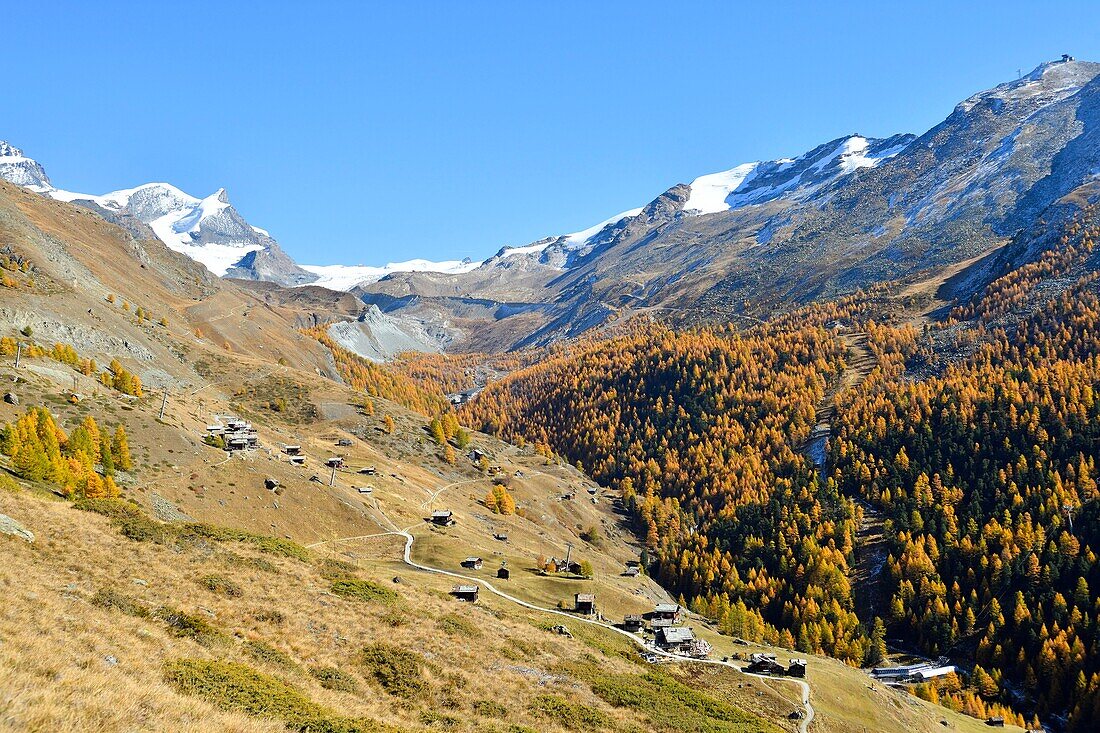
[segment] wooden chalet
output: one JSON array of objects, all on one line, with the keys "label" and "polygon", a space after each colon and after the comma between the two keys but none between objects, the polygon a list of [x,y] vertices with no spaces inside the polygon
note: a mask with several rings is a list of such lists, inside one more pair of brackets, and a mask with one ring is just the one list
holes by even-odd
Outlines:
[{"label": "wooden chalet", "polygon": [[467,585],[463,584],[454,586],[450,594],[455,596],[458,600],[468,602],[478,602],[479,585]]},{"label": "wooden chalet", "polygon": [[344,466],[344,459],[339,456],[329,457],[325,462],[325,465],[330,468],[340,468]]},{"label": "wooden chalet", "polygon": [[431,523],[440,526],[451,526],[455,524],[454,514],[449,510],[436,510],[432,512],[430,519]]},{"label": "wooden chalet", "polygon": [[460,563],[462,567],[467,569],[480,570],[483,566],[483,560],[479,557],[468,557]]},{"label": "wooden chalet", "polygon": [[283,452],[288,456],[299,456],[301,452],[301,445],[283,445]]},{"label": "wooden chalet", "polygon": [[750,664],[745,667],[743,671],[754,674],[773,675],[782,675],[786,674],[786,669],[782,664],[778,663],[774,654],[753,653],[749,658]]},{"label": "wooden chalet", "polygon": [[624,617],[623,625],[623,629],[630,632],[638,632],[642,630],[644,626],[644,619],[642,615],[638,614],[629,614]]},{"label": "wooden chalet", "polygon": [[788,676],[802,678],[806,677],[807,660],[804,658],[790,658],[786,673]]},{"label": "wooden chalet", "polygon": [[502,565],[497,572],[497,578],[506,580],[510,578],[510,570],[506,567]]},{"label": "wooden chalet", "polygon": [[651,615],[651,620],[666,620],[670,622],[674,625],[683,622],[684,610],[680,605],[672,603],[663,603],[656,605]]},{"label": "wooden chalet", "polygon": [[594,615],[596,612],[596,596],[592,593],[576,593],[575,598],[574,609],[576,613],[584,615]]}]

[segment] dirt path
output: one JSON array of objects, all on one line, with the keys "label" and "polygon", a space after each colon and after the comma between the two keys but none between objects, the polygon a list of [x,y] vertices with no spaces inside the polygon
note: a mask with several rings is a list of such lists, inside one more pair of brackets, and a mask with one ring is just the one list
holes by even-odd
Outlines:
[{"label": "dirt path", "polygon": [[[379,513],[394,530],[353,537],[340,538],[309,544],[308,548],[316,548],[327,544],[387,536],[399,536],[405,539],[402,561],[414,569],[470,582],[505,600],[531,610],[563,617],[575,621],[601,627],[624,636],[646,653],[655,655],[671,662],[705,664],[730,668],[742,675],[772,682],[789,682],[799,686],[801,702],[805,710],[804,716],[798,725],[798,733],[806,733],[815,713],[810,701],[811,689],[807,682],[799,679],[779,678],[745,672],[735,664],[721,660],[699,659],[666,652],[646,644],[644,640],[633,633],[604,622],[579,616],[570,612],[538,606],[499,590],[484,578],[477,578],[419,563],[413,560],[411,555],[415,539],[411,531],[421,523],[399,530],[379,506]],[[445,491],[458,485],[484,480],[480,478],[448,484],[437,490],[426,504]]]},{"label": "dirt path", "polygon": [[863,512],[855,542],[856,562],[849,575],[852,585],[857,614],[864,619],[871,619],[877,615],[882,615],[884,609],[879,607],[881,593],[879,579],[887,558],[887,549],[884,531],[884,515],[870,504],[862,500],[858,500]]},{"label": "dirt path", "polygon": [[832,423],[835,412],[834,400],[836,395],[858,387],[867,377],[876,365],[876,360],[868,345],[867,333],[862,332],[846,333],[841,337],[846,346],[845,369],[836,385],[827,391],[817,406],[815,417],[816,423],[803,449],[819,469],[825,465],[825,445],[832,432]]}]

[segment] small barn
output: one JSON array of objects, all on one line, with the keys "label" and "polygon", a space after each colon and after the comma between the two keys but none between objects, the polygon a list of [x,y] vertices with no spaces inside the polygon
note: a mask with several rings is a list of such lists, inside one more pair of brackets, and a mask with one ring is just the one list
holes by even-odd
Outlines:
[{"label": "small barn", "polygon": [[680,605],[673,603],[664,603],[656,605],[651,615],[651,619],[655,620],[659,619],[668,621],[674,624],[679,624],[683,619],[684,610]]},{"label": "small barn", "polygon": [[451,594],[461,601],[472,602],[477,602],[479,590],[479,586],[475,585],[457,585],[452,589]]},{"label": "small barn", "polygon": [[299,456],[301,452],[301,445],[283,445],[283,451],[286,455],[291,456]]},{"label": "small barn", "polygon": [[349,439],[345,438],[340,438],[342,439],[337,440],[336,445],[339,447],[349,447],[353,445],[353,441]]},{"label": "small barn", "polygon": [[335,456],[327,459],[325,465],[330,468],[339,468],[343,467],[344,463],[343,457]]},{"label": "small barn", "polygon": [[625,631],[634,632],[641,631],[644,626],[644,620],[642,615],[638,614],[629,614],[624,617],[623,627]]},{"label": "small barn", "polygon": [[483,566],[483,560],[479,557],[468,557],[460,563],[462,567],[467,569],[480,570]]},{"label": "small barn", "polygon": [[502,541],[508,541],[508,534],[504,532],[495,532],[493,536],[495,540]]},{"label": "small barn", "polygon": [[369,494],[373,493],[374,487],[371,485],[360,487],[356,489],[359,494]]},{"label": "small barn", "polygon": [[497,578],[500,579],[506,580],[510,578],[510,570],[506,566],[502,565],[497,572]]},{"label": "small barn", "polygon": [[692,629],[685,627],[664,627],[657,630],[656,639],[658,646],[667,651],[675,652],[679,652],[686,649],[696,640]]},{"label": "small barn", "polygon": [[782,664],[778,663],[774,654],[753,653],[749,658],[750,663],[743,671],[754,674],[775,675],[782,675],[786,673],[786,669]]},{"label": "small barn", "polygon": [[436,510],[432,512],[430,519],[431,523],[440,526],[451,526],[455,524],[454,514],[449,510]]},{"label": "small barn", "polygon": [[986,719],[986,725],[993,727],[1004,727],[1005,723],[1003,716],[994,716]]},{"label": "small barn", "polygon": [[304,465],[306,457],[302,455],[294,455],[289,457],[289,461],[291,465],[300,466]]},{"label": "small barn", "polygon": [[786,673],[788,676],[802,678],[806,677],[807,660],[803,658],[790,658]]},{"label": "small barn", "polygon": [[596,612],[596,598],[594,593],[576,593],[575,598],[574,609],[576,613],[584,615],[594,615]]},{"label": "small barn", "polygon": [[636,577],[641,573],[637,567],[627,567],[622,574],[623,576],[628,577]]},{"label": "small barn", "polygon": [[366,466],[359,470],[359,473],[365,475],[372,476],[376,475],[377,471],[376,466],[370,465],[372,466]]}]

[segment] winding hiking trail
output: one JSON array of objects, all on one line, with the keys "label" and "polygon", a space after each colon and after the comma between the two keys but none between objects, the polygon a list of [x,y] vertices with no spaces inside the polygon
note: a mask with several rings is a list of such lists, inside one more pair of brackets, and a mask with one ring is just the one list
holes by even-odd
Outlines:
[{"label": "winding hiking trail", "polygon": [[[887,556],[884,532],[884,518],[880,511],[867,502],[857,498],[862,511],[855,540],[856,562],[849,572],[857,612],[861,618],[872,618],[876,613],[876,603],[879,593],[879,577]],[[817,407],[815,416],[816,424],[805,446],[804,450],[819,471],[824,471],[826,459],[826,444],[832,433],[832,423],[835,416],[835,399],[838,394],[860,387],[878,363],[869,346],[867,334],[863,332],[848,332],[841,337],[847,348],[845,359],[846,366],[835,386],[826,392]]]},{"label": "winding hiking trail", "polygon": [[[505,600],[530,610],[549,614],[600,627],[624,636],[646,653],[661,657],[671,662],[705,664],[730,668],[743,675],[769,681],[789,682],[799,686],[801,699],[805,712],[798,725],[798,733],[807,733],[809,725],[814,718],[815,712],[810,702],[811,688],[805,680],[793,678],[781,678],[749,673],[732,663],[720,660],[698,659],[663,651],[646,645],[645,641],[632,633],[608,623],[583,617],[570,612],[536,605],[500,590],[484,579],[471,576],[422,564],[411,559],[415,538],[411,530],[418,527],[420,522],[399,530],[379,506],[378,512],[394,530],[364,535],[320,541],[307,545],[308,548],[316,548],[324,545],[385,536],[399,536],[405,539],[402,557],[403,562],[414,569],[470,582]],[[437,490],[425,504],[429,503],[449,488],[484,479],[476,479],[448,484]]]}]

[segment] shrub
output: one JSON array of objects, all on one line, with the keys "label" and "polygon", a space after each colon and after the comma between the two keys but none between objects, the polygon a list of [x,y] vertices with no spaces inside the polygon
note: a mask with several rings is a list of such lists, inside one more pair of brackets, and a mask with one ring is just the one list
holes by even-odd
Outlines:
[{"label": "shrub", "polygon": [[171,607],[161,607],[155,612],[155,616],[164,622],[172,635],[181,638],[189,638],[204,646],[212,646],[227,640],[227,637],[206,620],[200,616],[190,614]]},{"label": "shrub", "polygon": [[208,590],[222,596],[234,598],[239,597],[243,594],[240,585],[224,576],[216,574],[209,574],[202,577],[198,582]]},{"label": "shrub", "polygon": [[282,625],[285,621],[285,616],[281,611],[271,608],[266,609],[260,609],[252,613],[252,617],[256,620],[262,622],[271,623],[275,625]]},{"label": "shrub", "polygon": [[261,535],[242,530],[216,526],[203,523],[187,523],[179,526],[177,531],[181,539],[207,539],[217,541],[233,541],[250,544],[262,552],[273,555],[295,559],[308,563],[311,555],[307,549],[292,541],[266,535]]},{"label": "shrub", "polygon": [[245,652],[251,657],[257,661],[282,667],[292,669],[297,667],[294,661],[288,654],[261,640],[246,640],[243,645]]},{"label": "shrub", "polygon": [[75,508],[100,514],[111,519],[113,523],[126,538],[140,542],[150,541],[162,543],[170,536],[169,528],[150,517],[142,508],[130,502],[115,498],[100,498],[98,499],[82,499],[74,503]]},{"label": "shrub", "polygon": [[297,689],[273,677],[261,673],[245,665],[232,662],[192,659],[183,659],[167,663],[165,673],[166,681],[182,693],[199,696],[223,710],[240,712],[250,716],[282,719],[292,723],[301,723],[324,716],[325,710]]},{"label": "shrub", "polygon": [[99,590],[93,597],[90,603],[100,608],[119,611],[126,614],[140,618],[148,618],[151,614],[150,610],[138,601],[115,590],[106,588]]},{"label": "shrub", "polygon": [[350,600],[365,601],[379,601],[387,603],[391,603],[397,600],[398,596],[396,592],[372,581],[355,578],[346,577],[333,580],[330,586],[330,590],[333,594]]},{"label": "shrub", "polygon": [[507,714],[507,708],[501,704],[491,700],[478,700],[473,703],[473,708],[474,712],[481,716],[493,718],[504,718]]},{"label": "shrub", "polygon": [[277,573],[279,569],[275,564],[263,558],[257,558],[241,555],[227,551],[220,555],[220,558],[225,564],[235,568],[250,569],[270,573]]},{"label": "shrub", "polygon": [[471,621],[456,614],[448,614],[441,617],[438,622],[441,630],[448,634],[459,636],[476,637],[482,635],[477,626]]},{"label": "shrub", "polygon": [[335,691],[354,693],[358,690],[359,685],[353,676],[336,667],[312,666],[309,670],[310,675],[314,677],[324,689]]},{"label": "shrub", "polygon": [[571,702],[557,695],[544,694],[535,697],[528,706],[531,713],[536,716],[550,720],[566,728],[572,729],[593,728],[600,729],[611,727],[613,722],[611,718],[603,712],[580,703]]},{"label": "shrub", "polygon": [[361,664],[388,694],[407,699],[422,696],[428,688],[421,669],[422,658],[417,654],[400,648],[381,644],[374,644],[365,648],[361,657]]},{"label": "shrub", "polygon": [[19,484],[8,474],[0,469],[0,490],[14,492],[18,492],[20,488]]}]

